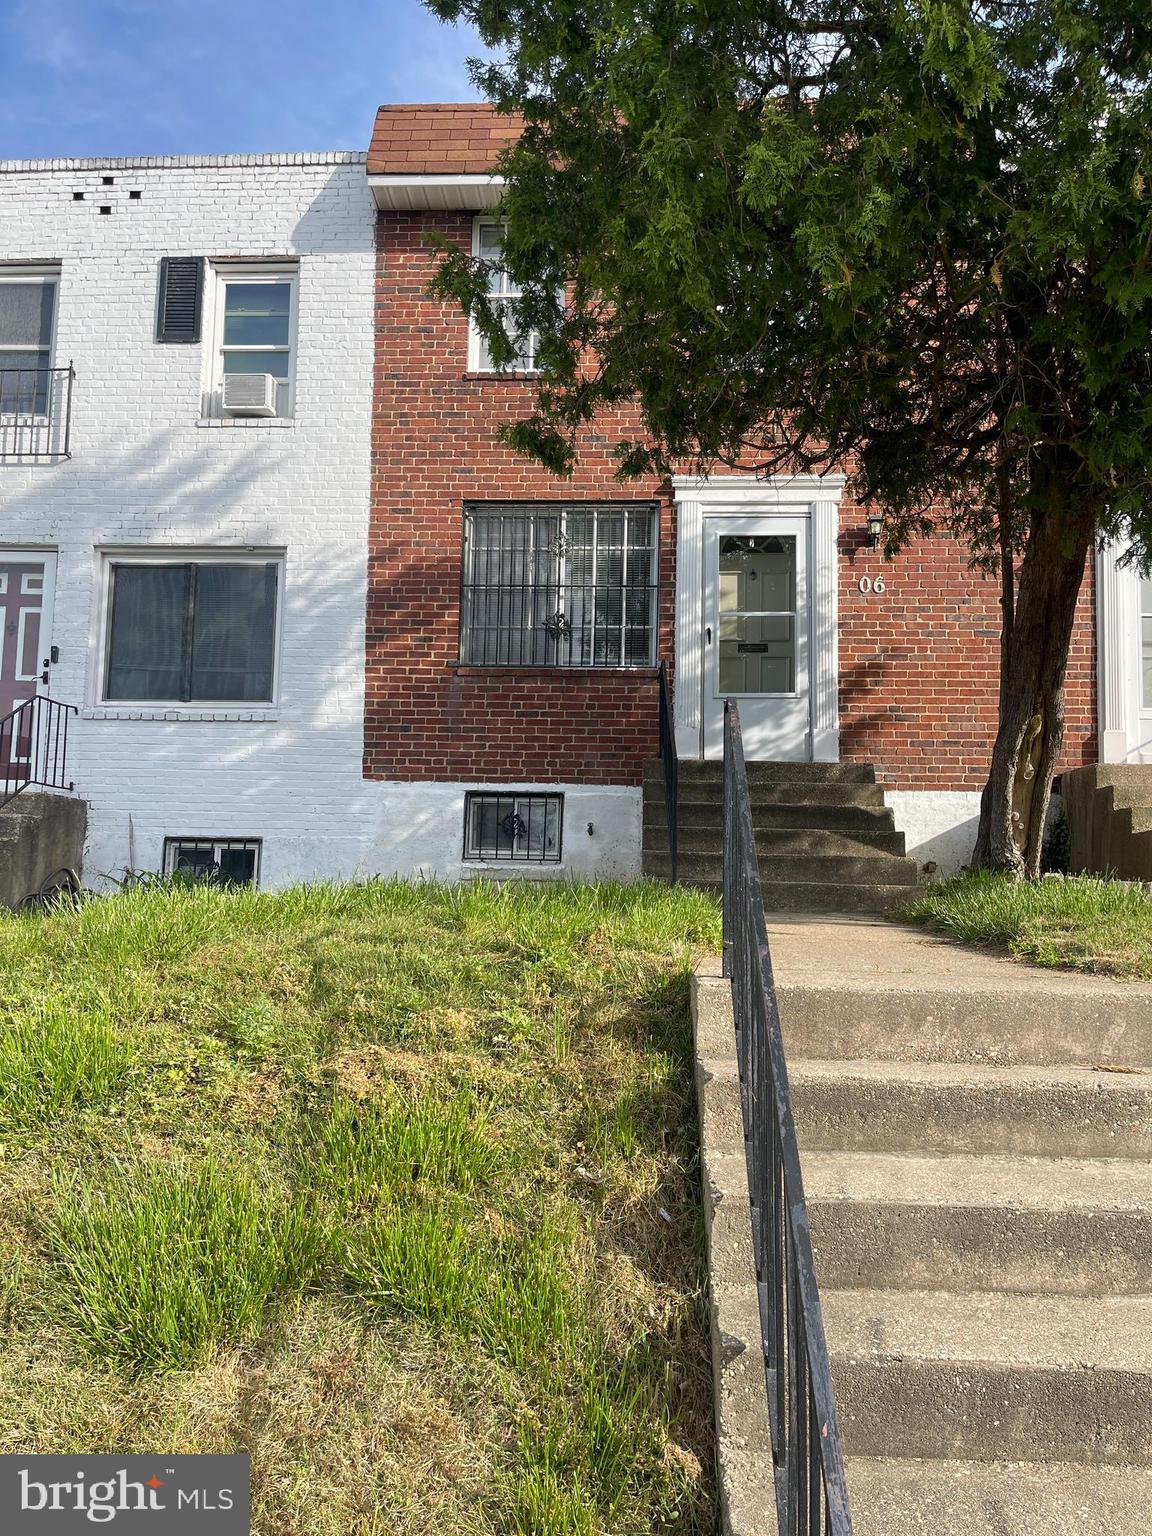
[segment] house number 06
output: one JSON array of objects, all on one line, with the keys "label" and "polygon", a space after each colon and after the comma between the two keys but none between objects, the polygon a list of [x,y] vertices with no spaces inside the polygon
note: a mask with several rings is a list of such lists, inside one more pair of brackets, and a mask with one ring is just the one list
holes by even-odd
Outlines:
[{"label": "house number 06", "polygon": [[858,588],[863,595],[875,594],[880,596],[886,591],[885,582],[883,576],[872,577],[865,575],[859,579]]}]

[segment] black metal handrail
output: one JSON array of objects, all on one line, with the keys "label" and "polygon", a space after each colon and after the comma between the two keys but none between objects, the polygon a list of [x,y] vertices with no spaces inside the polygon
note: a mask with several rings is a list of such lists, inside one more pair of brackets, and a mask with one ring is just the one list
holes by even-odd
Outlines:
[{"label": "black metal handrail", "polygon": [[75,371],[70,362],[66,367],[46,368],[36,367],[0,369],[0,459],[20,459],[69,458],[72,399]]},{"label": "black metal handrail", "polygon": [[852,1536],[843,1455],[814,1265],[777,1000],[769,948],[739,715],[735,701],[726,701],[724,727],[724,855],[723,888],[724,971],[731,978],[764,1360],[775,1472],[777,1519],[781,1536]]},{"label": "black metal handrail", "polygon": [[668,840],[672,883],[676,882],[678,875],[678,764],[671,699],[665,660],[659,662],[659,737],[660,755],[663,765]]},{"label": "black metal handrail", "polygon": [[7,804],[23,791],[31,787],[72,790],[75,786],[67,776],[69,717],[77,713],[76,706],[62,703],[42,695],[36,695],[19,704],[0,720],[0,808]]}]

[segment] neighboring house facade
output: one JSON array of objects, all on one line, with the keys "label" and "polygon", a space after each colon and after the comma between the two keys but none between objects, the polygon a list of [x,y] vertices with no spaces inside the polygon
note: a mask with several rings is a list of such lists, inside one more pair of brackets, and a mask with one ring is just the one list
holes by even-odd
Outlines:
[{"label": "neighboring house facade", "polygon": [[[558,481],[498,443],[497,425],[532,406],[531,344],[513,374],[493,374],[466,318],[426,294],[437,261],[433,233],[485,257],[499,250],[493,161],[516,127],[484,106],[382,107],[367,162],[378,213],[377,364],[368,601],[365,767],[397,812],[383,818],[376,857],[388,867],[455,876],[475,867],[488,837],[487,863],[537,864],[536,872],[635,874],[640,866],[643,763],[657,752],[657,662],[666,660],[674,678],[676,744],[682,758],[719,756],[724,695],[739,695],[747,750],[756,759],[872,762],[912,857],[946,870],[969,857],[996,718],[999,618],[997,582],[969,570],[966,549],[945,537],[916,543],[891,563],[870,542],[869,515],[837,475],[754,480],[728,474],[620,484],[613,476],[610,445],[639,423],[623,412],[584,434],[574,478]],[[1090,572],[1081,602],[1068,678],[1065,767],[1096,760],[1094,597]]]},{"label": "neighboring house facade", "polygon": [[68,775],[89,806],[88,883],[134,870],[217,867],[226,877],[272,884],[360,869],[364,679],[363,650],[373,339],[373,210],[362,155],[345,153],[0,162],[0,716],[34,691],[78,707],[70,726]]}]

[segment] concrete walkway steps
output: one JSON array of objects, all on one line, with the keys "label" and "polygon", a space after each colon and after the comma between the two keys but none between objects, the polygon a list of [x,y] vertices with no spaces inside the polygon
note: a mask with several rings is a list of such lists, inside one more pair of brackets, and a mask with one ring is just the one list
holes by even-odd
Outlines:
[{"label": "concrete walkway steps", "polygon": [[[771,915],[769,921],[813,1236],[857,1536],[1131,1536],[1152,1526],[1152,986],[1042,971],[875,920]],[[740,1157],[706,1155],[713,1290],[756,1350],[755,1309],[748,1291],[748,1198]],[[740,1146],[739,1103],[727,983],[703,976],[697,982],[697,1039],[704,1148]]]},{"label": "concrete walkway steps", "polygon": [[858,1458],[849,1456],[847,1472],[856,1530],[869,1536],[1033,1536],[1141,1536],[1141,1511],[1152,1509],[1152,1469],[1060,1463],[1024,1463]]}]

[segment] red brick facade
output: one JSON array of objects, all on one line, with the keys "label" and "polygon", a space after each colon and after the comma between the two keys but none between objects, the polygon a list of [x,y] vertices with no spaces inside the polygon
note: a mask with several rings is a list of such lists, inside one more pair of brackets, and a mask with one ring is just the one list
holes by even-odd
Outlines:
[{"label": "red brick facade", "polygon": [[468,324],[454,306],[435,303],[426,292],[437,259],[427,235],[434,228],[471,249],[471,214],[381,213],[378,224],[377,333],[367,644],[365,774],[384,779],[635,784],[643,761],[657,750],[657,683],[655,669],[482,669],[458,666],[463,507],[466,500],[634,500],[651,496],[660,501],[660,655],[671,657],[675,538],[669,493],[652,484],[622,486],[614,478],[609,446],[621,432],[636,428],[621,417],[584,441],[577,477],[563,482],[513,455],[496,438],[497,425],[529,404],[532,386],[524,381],[467,375]]},{"label": "red brick facade", "polygon": [[[531,383],[468,374],[468,324],[453,306],[433,302],[425,291],[437,258],[426,237],[433,228],[470,249],[472,214],[385,212],[378,218],[377,335],[367,630],[366,777],[382,779],[520,783],[636,784],[657,743],[657,688],[654,670],[483,669],[458,665],[463,512],[467,500],[659,500],[661,528],[659,654],[671,660],[675,542],[674,513],[669,487],[614,481],[610,443],[636,425],[622,418],[601,424],[583,443],[576,477],[560,482],[497,443],[496,426],[530,405]],[[978,790],[983,783],[996,709],[999,616],[996,581],[969,572],[964,548],[942,538],[918,544],[889,564],[867,546],[865,515],[846,498],[841,515],[840,652],[841,756],[875,763],[885,784],[902,789]],[[1095,760],[1094,633],[1090,580],[1085,584],[1069,676],[1066,767]],[[860,577],[883,577],[884,594],[860,592]]]},{"label": "red brick facade", "polygon": [[[890,563],[868,546],[863,516],[847,500],[842,504],[839,609],[839,697],[841,757],[875,763],[880,781],[895,789],[981,790],[985,781],[997,712],[1000,617],[998,581],[969,570],[966,547],[943,536],[911,545]],[[1080,600],[1067,680],[1064,768],[1096,761],[1095,644],[1093,579],[1090,562]],[[882,595],[860,592],[861,577],[884,580]]]}]

